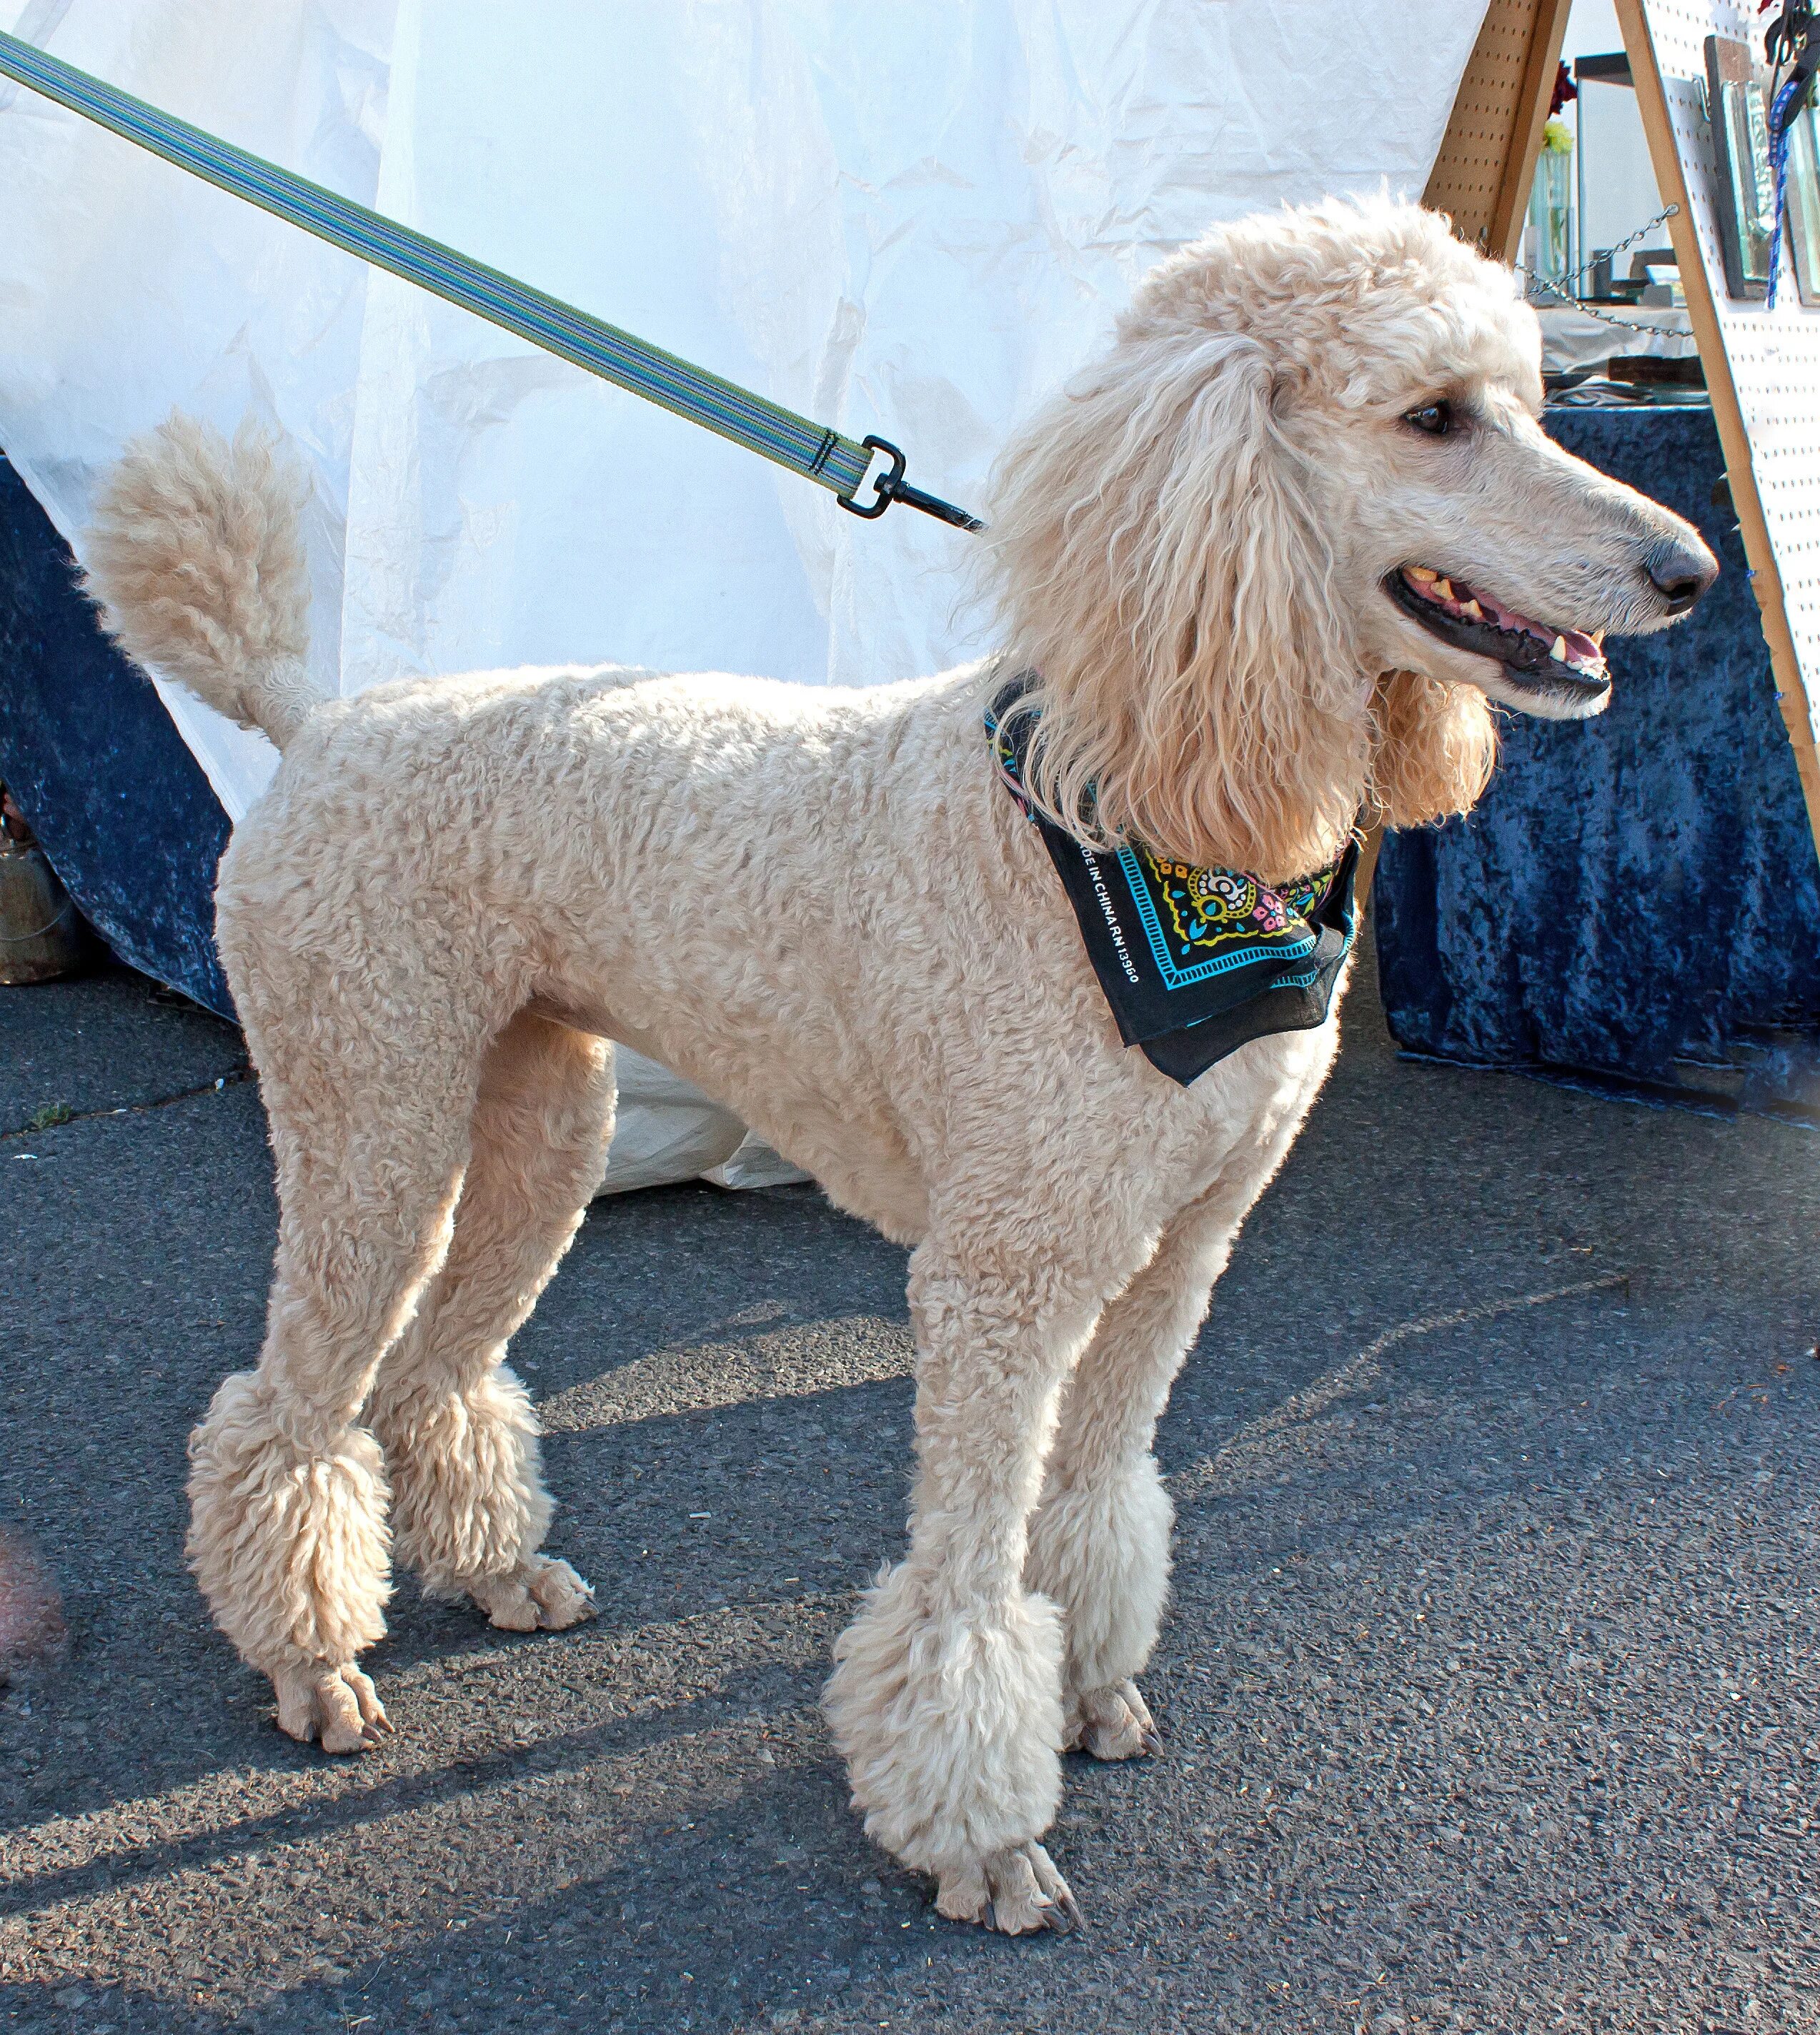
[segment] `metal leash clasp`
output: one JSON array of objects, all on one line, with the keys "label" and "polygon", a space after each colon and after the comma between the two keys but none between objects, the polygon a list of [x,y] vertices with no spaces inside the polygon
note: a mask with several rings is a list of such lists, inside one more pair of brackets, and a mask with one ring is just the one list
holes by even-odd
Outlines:
[{"label": "metal leash clasp", "polygon": [[878,436],[869,434],[860,442],[868,452],[884,456],[887,463],[882,471],[873,475],[870,468],[862,482],[870,479],[874,493],[870,502],[862,504],[857,498],[857,488],[853,495],[837,495],[836,500],[847,512],[869,521],[880,517],[897,501],[962,530],[977,533],[987,527],[983,521],[966,510],[910,485],[904,479],[906,457],[901,449]]},{"label": "metal leash clasp", "polygon": [[859,485],[871,479],[874,492],[872,502],[863,506],[857,499],[857,487],[853,495],[837,495],[836,498],[840,506],[857,517],[872,521],[882,516],[896,497],[896,490],[904,477],[906,459],[902,450],[874,435],[868,435],[861,442],[869,453],[886,454],[888,462],[885,469],[874,476],[869,469]]}]

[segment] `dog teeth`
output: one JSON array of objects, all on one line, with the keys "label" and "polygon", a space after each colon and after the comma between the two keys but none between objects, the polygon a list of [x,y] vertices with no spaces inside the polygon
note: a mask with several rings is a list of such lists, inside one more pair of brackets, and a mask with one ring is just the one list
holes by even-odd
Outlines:
[{"label": "dog teeth", "polygon": [[1605,630],[1602,628],[1591,633],[1591,641],[1602,649],[1603,644],[1606,633]]},{"label": "dog teeth", "polygon": [[1436,597],[1444,600],[1452,600],[1454,597],[1450,581],[1444,578],[1437,577],[1431,590]]},{"label": "dog teeth", "polygon": [[1431,585],[1438,577],[1438,573],[1433,569],[1420,566],[1405,568],[1406,575],[1409,579],[1424,585]]},{"label": "dog teeth", "polygon": [[1483,618],[1482,607],[1476,599],[1469,599],[1461,604],[1460,611],[1462,617],[1475,622],[1481,621]]},{"label": "dog teeth", "polygon": [[1564,635],[1558,634],[1555,637],[1550,653],[1556,661],[1567,661],[1567,646]]}]

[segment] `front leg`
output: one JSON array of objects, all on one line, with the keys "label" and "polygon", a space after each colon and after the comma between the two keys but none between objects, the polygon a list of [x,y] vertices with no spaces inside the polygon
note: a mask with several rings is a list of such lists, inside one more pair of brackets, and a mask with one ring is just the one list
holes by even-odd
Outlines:
[{"label": "front leg", "polygon": [[1026,1582],[1061,1608],[1065,1619],[1064,1744],[1104,1759],[1122,1759],[1158,1750],[1161,1740],[1135,1683],[1155,1645],[1168,1593],[1173,1508],[1152,1452],[1156,1426],[1175,1379],[1205,1316],[1213,1285],[1225,1266],[1238,1228],[1290,1142],[1284,1134],[1177,1215],[1146,1266],[1108,1306],[1065,1390],[1040,1506],[1032,1525]]},{"label": "front leg", "polygon": [[919,1347],[916,1417],[918,1458],[908,1555],[867,1594],[859,1616],[840,1641],[824,1706],[871,1837],[908,1866],[937,1877],[940,1912],[1015,1934],[1040,1927],[1067,1928],[1077,1916],[1071,1894],[1037,1841],[1054,1819],[1061,1790],[1062,1632],[1055,1604],[1022,1585],[1028,1527],[1059,1384],[1089,1337],[1103,1292],[1084,1290],[1077,1268],[1024,1263],[1017,1252],[952,1236],[923,1243],[913,1259],[909,1295]]}]

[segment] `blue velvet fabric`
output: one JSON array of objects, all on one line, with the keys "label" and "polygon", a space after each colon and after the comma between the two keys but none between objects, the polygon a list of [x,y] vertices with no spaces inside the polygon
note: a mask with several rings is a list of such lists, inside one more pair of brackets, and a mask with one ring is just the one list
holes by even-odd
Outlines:
[{"label": "blue velvet fabric", "polygon": [[1467,819],[1386,838],[1372,893],[1381,980],[1391,1033],[1406,1050],[1476,1064],[1539,1066],[1672,1081],[1676,1060],[1717,1065],[1739,1039],[1761,1028],[1820,1029],[1820,870],[1732,512],[1712,499],[1724,463],[1709,410],[1628,407],[1553,409],[1547,427],[1565,447],[1693,521],[1721,561],[1722,577],[1690,618],[1664,634],[1608,645],[1616,683],[1611,705],[1599,720],[1574,724],[1506,717],[1502,761],[1486,799]]},{"label": "blue velvet fabric", "polygon": [[94,611],[77,589],[71,555],[4,456],[0,456],[0,773],[77,905],[121,958],[228,1018],[235,1014],[212,939],[215,871],[231,831],[226,814],[149,680],[102,635]]}]

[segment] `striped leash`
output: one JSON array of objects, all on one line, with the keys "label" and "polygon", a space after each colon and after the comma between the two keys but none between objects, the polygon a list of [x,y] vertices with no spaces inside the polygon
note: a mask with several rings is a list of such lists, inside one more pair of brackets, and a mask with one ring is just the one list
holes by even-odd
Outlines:
[{"label": "striped leash", "polygon": [[[0,73],[199,177],[352,254],[434,294],[633,393],[709,430],[831,491],[844,510],[871,520],[899,502],[967,532],[983,530],[981,519],[906,482],[904,452],[875,434],[855,442],[359,205],[169,115],[1,31]],[[870,480],[871,499],[859,498]]]}]

